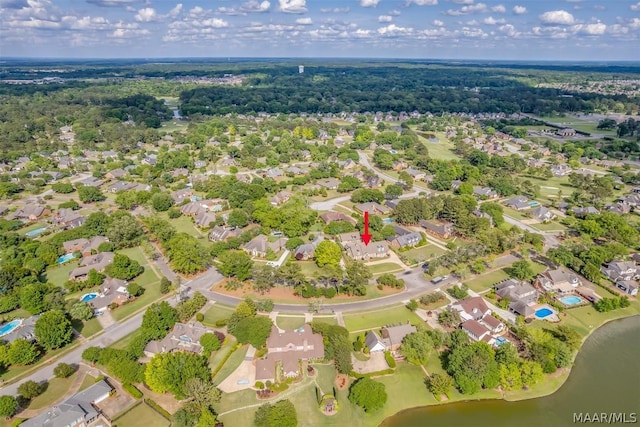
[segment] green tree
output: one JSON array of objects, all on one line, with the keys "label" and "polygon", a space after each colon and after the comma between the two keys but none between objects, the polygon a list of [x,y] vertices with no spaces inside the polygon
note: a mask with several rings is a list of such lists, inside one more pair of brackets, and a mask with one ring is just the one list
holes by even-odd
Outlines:
[{"label": "green tree", "polygon": [[138,221],[133,216],[126,214],[128,215],[122,215],[113,220],[107,231],[106,236],[113,245],[117,248],[124,248],[136,246],[139,244],[141,239],[144,235],[144,231]]},{"label": "green tree", "polygon": [[399,197],[403,194],[403,189],[400,185],[390,184],[392,185],[388,185],[385,189],[385,198],[391,199],[395,199]]},{"label": "green tree", "polygon": [[477,392],[482,388],[490,389],[496,387],[499,382],[499,374],[498,365],[495,361],[495,352],[487,343],[481,342],[459,345],[452,350],[448,358],[447,370],[453,377],[459,390],[464,394],[473,394]]},{"label": "green tree", "polygon": [[159,212],[163,212],[168,210],[172,207],[174,203],[173,198],[169,194],[161,192],[156,193],[150,198],[150,202],[153,209]]},{"label": "green tree", "polygon": [[34,330],[36,339],[39,345],[48,350],[56,349],[63,346],[71,341],[73,334],[71,322],[66,317],[62,311],[58,310],[51,310],[41,315],[39,319],[36,321]]},{"label": "green tree", "polygon": [[8,395],[0,396],[0,415],[6,419],[11,417],[16,414],[18,407],[18,403],[16,398],[12,396]]},{"label": "green tree", "polygon": [[349,394],[349,400],[353,403],[363,408],[367,412],[373,412],[383,407],[387,400],[387,395],[384,384],[366,377],[358,380],[351,386]]},{"label": "green tree", "polygon": [[227,222],[228,225],[234,227],[244,227],[249,223],[249,218],[245,211],[240,209],[233,209],[229,215]]},{"label": "green tree", "polygon": [[83,351],[82,355],[82,359],[91,363],[94,364],[98,362],[100,358],[102,350],[100,347],[89,347]]},{"label": "green tree", "polygon": [[178,320],[178,314],[176,309],[172,307],[165,301],[152,304],[146,311],[143,317],[141,328],[150,339],[158,339],[163,338],[166,334],[166,332],[172,328]]},{"label": "green tree", "polygon": [[46,386],[43,384],[34,381],[30,380],[22,383],[18,388],[18,394],[26,399],[32,399],[38,396],[44,392]]},{"label": "green tree", "polygon": [[523,384],[522,379],[520,368],[518,364],[514,363],[508,364],[500,364],[499,369],[500,384],[503,389],[508,391],[515,390],[520,390]]},{"label": "green tree", "polygon": [[298,423],[295,407],[289,400],[281,400],[273,404],[274,405],[267,403],[259,407],[255,414],[254,423],[255,427],[296,427]]},{"label": "green tree", "polygon": [[525,360],[520,365],[521,379],[524,386],[531,387],[540,382],[544,379],[544,373],[541,366],[538,362]]},{"label": "green tree", "polygon": [[528,280],[532,279],[535,275],[535,273],[530,264],[527,260],[520,260],[513,263],[512,266],[507,269],[505,269],[507,273],[512,277],[522,280]]},{"label": "green tree", "polygon": [[128,210],[134,209],[138,204],[138,198],[136,192],[131,190],[132,191],[121,191],[116,194],[115,202],[119,208],[123,209]]},{"label": "green tree", "polygon": [[207,427],[219,425],[218,424],[216,417],[212,411],[207,407],[202,409],[200,417],[195,427]]},{"label": "green tree", "polygon": [[173,269],[181,273],[188,274],[196,273],[206,269],[210,262],[210,258],[209,254],[198,240],[192,236],[185,233],[178,233],[170,239],[167,245],[167,254],[170,258]]},{"label": "green tree", "polygon": [[342,251],[339,245],[332,241],[328,240],[324,240],[318,244],[314,252],[316,264],[320,267],[327,265],[338,266],[342,257]]},{"label": "green tree", "polygon": [[132,260],[127,255],[116,253],[114,256],[113,262],[105,268],[105,273],[112,277],[123,280],[130,280],[143,273],[144,269],[136,260]]},{"label": "green tree", "polygon": [[190,403],[194,405],[201,410],[206,409],[215,403],[219,402],[221,398],[221,391],[210,382],[202,380],[201,378],[196,377],[187,380],[184,386],[184,393],[187,399],[189,399]]},{"label": "green tree", "polygon": [[160,283],[160,290],[162,294],[166,294],[166,293],[170,292],[172,286],[171,281],[167,278],[163,276]]},{"label": "green tree", "polygon": [[39,314],[46,310],[48,307],[44,297],[51,291],[51,285],[44,283],[33,283],[24,286],[20,290],[20,303],[22,308],[26,310],[31,314]]},{"label": "green tree", "polygon": [[70,183],[63,182],[59,182],[58,183],[54,183],[51,187],[54,192],[62,194],[68,194],[73,192],[74,188],[72,184]]},{"label": "green tree", "polygon": [[400,353],[406,357],[408,362],[418,365],[425,364],[429,357],[434,347],[433,341],[432,341],[428,331],[424,330],[408,334],[403,340],[400,349]]},{"label": "green tree", "polygon": [[228,277],[235,277],[239,280],[243,281],[251,277],[251,273],[253,265],[253,261],[249,255],[242,251],[236,250],[232,250],[221,254],[218,258],[219,263],[218,266],[218,270],[224,275]]},{"label": "green tree", "polygon": [[350,373],[353,369],[351,357],[351,346],[348,337],[341,334],[339,335],[331,335],[328,340],[336,369],[339,373],[346,374]]},{"label": "green tree", "polygon": [[171,392],[176,398],[181,399],[185,397],[185,386],[188,381],[196,378],[209,383],[211,374],[208,366],[208,362],[205,357],[191,353],[183,352],[174,352],[172,353],[164,353],[155,355],[147,365],[144,373],[145,381],[151,390],[160,393]]},{"label": "green tree", "polygon": [[94,311],[88,303],[80,301],[75,303],[71,308],[69,312],[70,316],[74,319],[83,320],[88,320],[92,318],[94,314]]},{"label": "green tree", "polygon": [[102,193],[100,189],[96,187],[86,186],[79,186],[77,190],[80,201],[84,203],[98,202],[106,199],[105,195]]},{"label": "green tree", "polygon": [[54,375],[58,378],[67,378],[76,372],[74,367],[66,363],[59,363],[54,369]]},{"label": "green tree", "polygon": [[239,342],[244,344],[248,343],[252,345],[256,348],[262,348],[265,344],[271,332],[273,325],[269,318],[262,316],[257,316],[255,317],[247,317],[239,321],[233,332]]},{"label": "green tree", "polygon": [[39,353],[35,345],[25,339],[19,338],[8,346],[7,357],[7,361],[12,365],[27,365],[33,363],[39,355]]},{"label": "green tree", "polygon": [[205,352],[210,354],[211,352],[219,350],[221,346],[221,343],[216,334],[212,333],[205,333],[200,337],[199,341],[202,347]]},{"label": "green tree", "polygon": [[445,373],[434,373],[427,381],[427,385],[430,392],[439,400],[442,395],[449,397],[451,389],[453,386],[453,380],[450,376]]}]

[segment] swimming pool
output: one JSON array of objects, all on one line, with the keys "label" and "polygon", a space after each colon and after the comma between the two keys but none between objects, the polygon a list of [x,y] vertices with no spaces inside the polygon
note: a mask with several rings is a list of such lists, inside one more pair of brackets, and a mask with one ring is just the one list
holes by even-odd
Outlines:
[{"label": "swimming pool", "polygon": [[535,317],[539,319],[543,319],[553,314],[553,311],[550,309],[546,307],[544,307],[535,311]]},{"label": "swimming pool", "polygon": [[90,293],[83,295],[79,301],[86,302],[90,301],[94,299],[99,295],[96,293]]},{"label": "swimming pool", "polygon": [[569,306],[580,304],[584,302],[584,300],[577,296],[572,296],[566,296],[559,299],[564,305]]},{"label": "swimming pool", "polygon": [[62,256],[59,257],[57,261],[58,264],[62,264],[70,260],[75,258],[75,255],[72,253],[68,254],[66,254]]},{"label": "swimming pool", "polygon": [[4,336],[12,332],[22,324],[22,319],[18,319],[12,321],[5,324],[0,327],[0,336]]},{"label": "swimming pool", "polygon": [[392,218],[386,218],[381,221],[385,224],[390,224],[394,222],[394,219]]},{"label": "swimming pool", "polygon": [[501,345],[508,343],[508,340],[503,337],[497,337],[496,340],[496,345],[500,346]]},{"label": "swimming pool", "polygon": [[33,237],[43,233],[45,230],[46,232],[47,227],[43,227],[33,230],[32,230],[26,233],[26,236]]}]

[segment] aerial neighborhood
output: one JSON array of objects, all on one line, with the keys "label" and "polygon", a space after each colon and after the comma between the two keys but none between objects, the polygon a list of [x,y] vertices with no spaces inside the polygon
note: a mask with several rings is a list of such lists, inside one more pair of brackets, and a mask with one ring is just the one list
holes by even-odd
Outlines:
[{"label": "aerial neighborhood", "polygon": [[[289,107],[263,94],[247,100],[222,90],[260,90],[272,80],[242,64],[247,76],[224,72],[218,81],[180,75],[167,79],[157,64],[123,70],[116,86],[110,79],[69,83],[69,88],[48,95],[52,113],[39,109],[25,111],[26,126],[10,109],[21,109],[20,97],[36,98],[37,90],[22,93],[8,91],[1,111],[14,128],[0,124],[0,228],[0,415],[12,426],[130,426],[212,426],[379,425],[385,418],[411,406],[487,398],[519,399],[550,394],[566,380],[584,338],[606,321],[640,313],[639,124],[629,115],[610,113],[603,105],[596,116],[580,98],[583,115],[557,102],[543,111],[488,108],[441,108],[413,96],[398,78],[425,75],[410,68],[391,78],[405,100],[396,109],[371,101],[350,109],[337,97],[327,110],[298,81],[311,71],[277,71],[291,95]],[[357,70],[349,83],[336,70],[337,92],[351,95],[349,84],[364,88],[365,72]],[[469,105],[486,90],[478,73],[479,87],[460,89]],[[64,104],[74,95],[85,107]],[[631,112],[638,104],[619,102]],[[325,90],[325,77],[314,80]]]}]

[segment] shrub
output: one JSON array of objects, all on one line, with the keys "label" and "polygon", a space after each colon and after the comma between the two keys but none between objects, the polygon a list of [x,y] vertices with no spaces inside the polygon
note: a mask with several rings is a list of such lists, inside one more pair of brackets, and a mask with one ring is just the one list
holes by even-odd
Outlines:
[{"label": "shrub", "polygon": [[66,378],[72,375],[75,371],[74,367],[68,364],[64,363],[59,363],[54,369],[54,375],[58,378]]},{"label": "shrub", "polygon": [[42,383],[38,383],[34,381],[30,380],[23,383],[19,386],[17,390],[19,395],[29,400],[34,398],[38,396],[44,392],[46,388],[46,385]]},{"label": "shrub", "polygon": [[186,322],[198,312],[207,302],[207,298],[197,291],[193,296],[193,297],[187,300],[180,303],[176,306],[178,317],[181,322]]},{"label": "shrub", "polygon": [[389,351],[386,351],[385,354],[385,359],[387,363],[390,368],[394,368],[396,367],[396,363],[395,359]]},{"label": "shrub", "polygon": [[215,324],[216,327],[223,327],[227,325],[229,321],[229,319],[220,319],[216,321]]},{"label": "shrub", "polygon": [[156,411],[165,418],[167,419],[171,419],[171,414],[168,412],[153,400],[150,399],[145,397],[144,402]]},{"label": "shrub", "polygon": [[202,322],[204,319],[204,314],[202,313],[196,313],[196,319],[198,322]]},{"label": "shrub", "polygon": [[172,286],[170,280],[165,277],[163,277],[160,283],[160,292],[163,294],[170,292]]},{"label": "shrub", "polygon": [[135,297],[137,297],[143,294],[145,290],[146,289],[137,283],[133,282],[128,284],[127,289],[129,293],[130,294]]},{"label": "shrub", "polygon": [[427,294],[420,297],[420,303],[424,305],[428,305],[429,304],[438,302],[446,299],[445,295],[444,295],[440,292],[434,292]]},{"label": "shrub", "polygon": [[137,388],[133,385],[128,383],[124,383],[122,386],[131,396],[137,399],[139,399],[143,397],[143,393]]},{"label": "shrub", "polygon": [[264,383],[260,381],[256,381],[255,386],[255,387],[259,389],[263,389],[265,388],[265,384]]}]

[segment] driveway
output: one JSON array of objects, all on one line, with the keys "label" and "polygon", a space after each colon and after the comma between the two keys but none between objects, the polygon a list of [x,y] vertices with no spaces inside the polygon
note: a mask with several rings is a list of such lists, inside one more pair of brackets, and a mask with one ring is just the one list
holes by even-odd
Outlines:
[{"label": "driveway", "polygon": [[218,388],[225,393],[230,393],[250,388],[255,384],[256,369],[253,360],[256,349],[250,346],[241,364],[226,378],[218,385]]},{"label": "driveway", "polygon": [[361,361],[355,358],[353,354],[351,355],[353,367],[354,371],[362,374],[381,371],[389,368],[389,367],[385,359],[384,352],[374,352],[370,354],[370,359],[367,361]]}]

